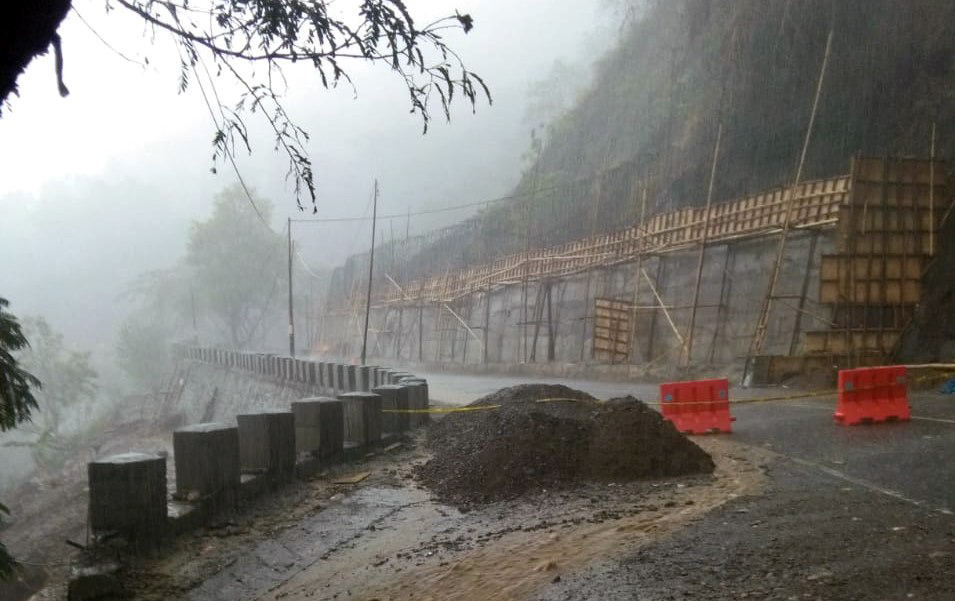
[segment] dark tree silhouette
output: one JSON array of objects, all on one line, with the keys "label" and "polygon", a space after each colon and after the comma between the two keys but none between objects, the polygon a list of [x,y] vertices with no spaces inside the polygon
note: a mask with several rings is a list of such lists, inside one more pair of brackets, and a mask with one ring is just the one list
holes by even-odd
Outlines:
[{"label": "dark tree silhouette", "polygon": [[[9,304],[6,299],[0,297],[0,432],[14,427],[19,423],[30,419],[31,410],[37,409],[37,402],[30,388],[41,386],[39,380],[22,368],[14,354],[28,345],[18,320],[10,313],[5,310]],[[16,564],[0,542],[0,581],[10,578]],[[0,503],[0,523],[3,514],[7,513],[7,508]]]},{"label": "dark tree silhouette", "polygon": [[30,388],[41,386],[39,380],[21,367],[14,353],[29,346],[17,318],[5,310],[9,303],[6,299],[0,297],[0,431],[5,431],[14,427],[19,423],[30,419],[31,410],[37,409],[37,402]]}]

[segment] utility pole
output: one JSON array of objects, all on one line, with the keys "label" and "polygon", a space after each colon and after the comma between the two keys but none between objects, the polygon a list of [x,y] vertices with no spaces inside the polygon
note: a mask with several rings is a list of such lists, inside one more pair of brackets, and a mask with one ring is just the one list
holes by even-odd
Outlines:
[{"label": "utility pole", "polygon": [[295,337],[294,328],[293,305],[293,291],[292,268],[292,258],[293,246],[291,234],[291,218],[289,217],[287,222],[288,240],[288,325],[290,356],[295,357]]},{"label": "utility pole", "polygon": [[198,345],[198,338],[197,323],[196,314],[195,299],[194,290],[192,286],[190,286],[190,292],[191,312],[192,316],[193,336],[193,344]]},{"label": "utility pole", "polygon": [[366,300],[366,307],[361,356],[361,365],[366,365],[366,360],[367,342],[369,325],[370,311],[370,306],[373,278],[374,256],[376,229],[378,190],[378,183],[376,178],[374,186],[373,207],[373,214],[369,268],[369,273]]}]

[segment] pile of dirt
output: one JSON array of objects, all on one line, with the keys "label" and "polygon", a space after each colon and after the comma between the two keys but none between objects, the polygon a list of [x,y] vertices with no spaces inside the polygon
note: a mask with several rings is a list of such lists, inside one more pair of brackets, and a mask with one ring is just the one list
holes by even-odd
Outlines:
[{"label": "pile of dirt", "polygon": [[432,426],[429,439],[433,457],[415,471],[419,479],[445,502],[461,505],[511,499],[528,492],[568,487],[579,481],[623,481],[713,472],[714,464],[710,456],[639,400],[628,397],[601,402],[586,393],[558,385],[529,384],[502,389],[472,403],[469,407],[498,405],[497,409],[477,410],[452,413]]}]

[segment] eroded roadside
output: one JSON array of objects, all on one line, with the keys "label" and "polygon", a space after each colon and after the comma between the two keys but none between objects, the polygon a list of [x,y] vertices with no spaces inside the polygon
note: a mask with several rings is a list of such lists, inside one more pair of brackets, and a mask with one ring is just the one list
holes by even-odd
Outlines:
[{"label": "eroded roadside", "polygon": [[716,459],[717,469],[713,475],[619,484],[589,484],[570,490],[537,492],[520,500],[490,504],[465,513],[434,501],[428,491],[419,487],[412,475],[412,466],[428,458],[418,443],[345,467],[349,472],[371,471],[370,477],[356,485],[332,485],[333,474],[300,484],[247,508],[239,515],[212,528],[182,537],[159,559],[145,561],[123,572],[126,588],[138,599],[182,598],[200,601],[248,599],[276,600],[325,599],[523,599],[603,558],[638,549],[731,500],[758,493],[766,483],[763,468],[768,455],[724,438],[707,438],[697,441]]}]

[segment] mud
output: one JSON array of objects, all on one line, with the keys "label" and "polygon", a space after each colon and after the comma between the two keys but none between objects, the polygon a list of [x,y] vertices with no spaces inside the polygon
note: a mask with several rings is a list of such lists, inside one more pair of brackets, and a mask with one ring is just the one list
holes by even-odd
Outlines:
[{"label": "mud", "polygon": [[467,406],[475,410],[451,414],[432,428],[429,443],[434,457],[417,470],[417,475],[442,501],[466,508],[472,505],[516,498],[527,493],[566,488],[585,481],[625,481],[712,472],[714,466],[710,457],[695,444],[677,431],[657,413],[633,397],[600,402],[587,394],[564,386],[535,384],[504,388]]},{"label": "mud", "polygon": [[134,599],[186,599],[196,601],[252,599],[274,600],[413,599],[520,599],[602,557],[648,543],[731,499],[757,491],[762,484],[762,473],[752,459],[726,452],[735,448],[728,440],[705,440],[706,448],[720,458],[715,474],[653,481],[588,483],[573,489],[539,492],[515,501],[490,503],[465,513],[438,501],[413,478],[412,468],[430,458],[421,447],[403,449],[347,467],[352,471],[371,470],[373,475],[356,486],[331,486],[332,474],[295,486],[211,529],[182,537],[162,557],[142,562],[122,575]]}]

